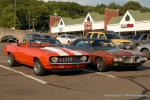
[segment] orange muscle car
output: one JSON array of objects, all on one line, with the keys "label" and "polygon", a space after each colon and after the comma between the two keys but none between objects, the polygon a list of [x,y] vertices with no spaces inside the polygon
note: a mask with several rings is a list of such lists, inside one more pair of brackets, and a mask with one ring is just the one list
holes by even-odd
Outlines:
[{"label": "orange muscle car", "polygon": [[5,54],[8,56],[8,62],[9,66],[14,66],[18,63],[24,64],[30,66],[31,66],[34,68],[34,72],[38,75],[43,75],[45,74],[47,70],[75,70],[84,68],[89,61],[89,57],[87,53],[79,51],[72,50],[65,48],[61,47],[61,45],[59,41],[54,39],[54,40],[48,42],[44,40],[34,40],[27,43],[10,44],[5,46],[4,49]]},{"label": "orange muscle car", "polygon": [[81,50],[89,53],[91,59],[91,63],[96,65],[98,70],[101,71],[107,71],[108,67],[117,66],[123,67],[123,66],[131,68],[129,69],[134,69],[136,68],[142,64],[147,60],[147,58],[139,52],[123,50],[117,48],[111,41],[112,40],[104,40],[94,39],[90,39],[80,38],[82,39],[78,39],[71,43],[70,46],[67,47],[70,49],[77,50]]}]

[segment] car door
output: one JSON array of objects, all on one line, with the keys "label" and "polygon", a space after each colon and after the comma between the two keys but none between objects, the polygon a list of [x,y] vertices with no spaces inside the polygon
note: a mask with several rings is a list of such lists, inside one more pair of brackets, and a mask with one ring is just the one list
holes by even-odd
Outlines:
[{"label": "car door", "polygon": [[26,49],[26,45],[24,44],[18,44],[15,51],[14,56],[15,54],[15,58],[18,62],[23,63],[24,63],[25,57],[24,52]]},{"label": "car door", "polygon": [[33,60],[32,56],[30,56],[34,54],[34,50],[33,52],[26,44],[20,44],[22,45],[18,45],[16,49],[15,56],[16,60],[21,63],[28,65],[31,65]]}]

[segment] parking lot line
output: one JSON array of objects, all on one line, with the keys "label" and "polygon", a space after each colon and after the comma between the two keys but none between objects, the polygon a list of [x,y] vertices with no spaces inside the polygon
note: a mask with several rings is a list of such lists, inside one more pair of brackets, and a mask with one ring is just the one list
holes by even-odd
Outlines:
[{"label": "parking lot line", "polygon": [[2,65],[0,65],[0,67],[8,70],[21,75],[25,77],[29,78],[39,83],[44,84],[48,84],[48,82],[42,80],[37,78],[30,75],[28,75],[20,71],[15,70]]},{"label": "parking lot line", "polygon": [[97,73],[95,74],[106,76],[112,78],[120,78],[112,75],[106,74],[99,72],[97,72],[85,69],[84,71],[88,72]]}]

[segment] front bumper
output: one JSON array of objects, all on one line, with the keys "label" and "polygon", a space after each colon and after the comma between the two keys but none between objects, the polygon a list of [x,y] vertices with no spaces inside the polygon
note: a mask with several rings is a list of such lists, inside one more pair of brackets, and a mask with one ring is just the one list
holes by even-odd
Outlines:
[{"label": "front bumper", "polygon": [[112,66],[140,66],[141,65],[147,61],[145,57],[134,56],[128,57],[129,56],[120,57],[123,59],[119,60],[114,60],[112,64]]},{"label": "front bumper", "polygon": [[111,65],[114,67],[128,67],[132,66],[130,67],[135,66],[139,66],[143,64],[145,62],[137,63],[127,63],[119,62],[115,62]]},{"label": "front bumper", "polygon": [[78,69],[83,68],[88,64],[77,64],[73,65],[69,64],[63,64],[65,65],[61,64],[59,65],[49,65],[45,66],[46,69],[53,70],[67,70]]}]

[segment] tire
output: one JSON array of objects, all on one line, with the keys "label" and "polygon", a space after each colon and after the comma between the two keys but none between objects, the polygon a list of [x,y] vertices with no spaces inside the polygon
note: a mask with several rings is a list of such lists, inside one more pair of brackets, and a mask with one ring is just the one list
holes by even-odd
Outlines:
[{"label": "tire", "polygon": [[41,63],[39,59],[36,59],[34,62],[34,70],[35,74],[41,76],[46,74],[46,71]]},{"label": "tire", "polygon": [[101,58],[97,58],[96,62],[96,66],[99,72],[103,72],[107,71],[108,68],[105,64],[104,60]]},{"label": "tire", "polygon": [[140,51],[147,57],[145,58],[149,59],[150,57],[150,53],[148,49],[144,49]]},{"label": "tire", "polygon": [[131,66],[127,68],[130,70],[135,70],[140,66]]},{"label": "tire", "polygon": [[7,61],[9,66],[12,67],[14,67],[17,63],[13,54],[11,53],[9,53],[8,56],[8,61]]}]

